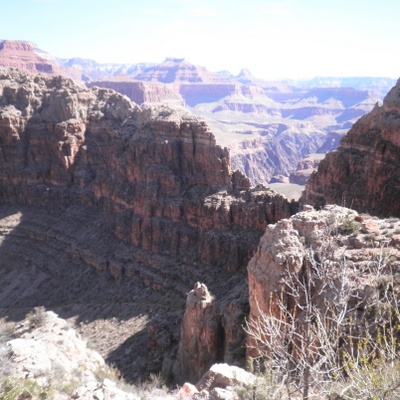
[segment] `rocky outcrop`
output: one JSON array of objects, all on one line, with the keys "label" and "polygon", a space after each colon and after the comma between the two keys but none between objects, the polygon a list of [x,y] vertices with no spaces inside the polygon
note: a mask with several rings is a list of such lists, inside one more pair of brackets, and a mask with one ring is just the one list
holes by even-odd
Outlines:
[{"label": "rocky outcrop", "polygon": [[217,361],[222,358],[221,350],[223,341],[221,318],[216,301],[210,293],[205,285],[197,282],[192,290],[188,293],[185,313],[183,319],[181,330],[181,336],[178,354],[177,374],[179,377],[178,381],[196,383],[205,372]]},{"label": "rocky outcrop", "polygon": [[85,399],[112,398],[120,400],[137,400],[138,396],[124,392],[117,387],[116,383],[104,377],[111,374],[111,369],[107,367],[103,358],[96,352],[88,348],[86,344],[73,329],[53,312],[38,308],[32,311],[20,325],[16,327],[11,339],[0,345],[0,365],[1,379],[8,379],[13,385],[16,398],[21,398],[25,386],[30,388],[31,395],[38,394],[37,398],[44,398],[48,393],[52,393],[59,399]]},{"label": "rocky outcrop", "polygon": [[[365,272],[372,273],[374,263],[379,263],[379,257],[384,257],[386,264],[384,273],[394,274],[394,282],[398,282],[400,262],[399,240],[400,224],[399,219],[381,220],[368,216],[361,217],[354,210],[330,205],[317,212],[310,207],[305,211],[296,214],[289,219],[284,219],[275,224],[267,227],[258,249],[248,265],[249,293],[250,310],[249,321],[260,321],[263,315],[271,315],[281,319],[282,309],[279,305],[279,301],[290,309],[300,305],[297,318],[301,320],[301,296],[294,301],[288,285],[298,284],[291,277],[300,277],[310,259],[311,255],[320,262],[327,262],[331,271],[338,270],[340,263],[347,263],[353,273],[349,275],[352,289],[357,295],[357,312],[361,315],[368,304],[372,306],[374,297],[380,288],[373,286],[371,275]],[[329,297],[334,295],[334,290],[331,286],[327,291],[315,290],[310,294],[317,307],[323,307],[333,300]],[[248,338],[248,357],[257,357],[263,350],[263,344],[251,334]]]},{"label": "rocky outcrop", "polygon": [[399,135],[400,125],[398,121],[400,113],[400,81],[385,97],[382,107],[377,104],[370,113],[361,118],[357,122],[342,140],[337,151],[328,154],[325,159],[321,162],[317,172],[310,177],[302,201],[308,204],[319,206],[325,204],[334,203],[351,207],[359,211],[381,216],[400,216],[400,204],[398,200],[400,193],[400,174],[399,164],[400,146]]},{"label": "rocky outcrop", "polygon": [[19,378],[40,380],[43,385],[49,384],[48,380],[52,372],[58,369],[59,378],[63,378],[66,382],[75,379],[75,374],[80,365],[84,365],[86,369],[92,373],[91,379],[95,379],[93,373],[100,368],[105,368],[105,363],[98,353],[87,348],[86,344],[77,334],[74,330],[69,327],[65,321],[61,319],[53,312],[46,312],[43,308],[39,308],[29,314],[22,324],[15,328],[14,338],[3,344],[1,348],[2,363],[2,376],[12,375]]},{"label": "rocky outcrop", "polygon": [[184,106],[185,102],[181,96],[175,92],[168,86],[164,84],[156,82],[146,82],[134,81],[126,77],[121,77],[108,80],[94,81],[87,82],[88,87],[98,86],[99,87],[112,89],[128,97],[137,104],[150,103],[161,103],[180,106]]},{"label": "rocky outcrop", "polygon": [[37,45],[31,42],[4,40],[0,42],[0,67],[13,68],[28,71],[34,73],[44,73],[54,75],[58,75],[58,74],[70,77],[77,81],[81,81],[81,74],[78,69],[60,66],[52,55],[38,48]]},{"label": "rocky outcrop", "polygon": [[27,314],[23,322],[14,327],[13,332],[9,331],[11,337],[3,343],[0,335],[0,391],[11,399],[17,399],[28,398],[32,399],[55,398],[62,400],[97,400],[101,399],[130,400],[150,399],[169,400],[178,399],[171,393],[167,393],[166,387],[158,388],[156,383],[138,386],[130,385],[122,381],[114,369],[106,365],[104,359],[95,351],[89,348],[86,343],[69,324],[52,311],[45,311],[43,307],[39,307]]},{"label": "rocky outcrop", "polygon": [[199,391],[200,398],[211,400],[216,399],[221,399],[238,400],[241,398],[235,391],[246,388],[250,391],[257,384],[257,380],[256,376],[238,367],[225,364],[214,364],[201,378],[197,383],[196,387]]}]

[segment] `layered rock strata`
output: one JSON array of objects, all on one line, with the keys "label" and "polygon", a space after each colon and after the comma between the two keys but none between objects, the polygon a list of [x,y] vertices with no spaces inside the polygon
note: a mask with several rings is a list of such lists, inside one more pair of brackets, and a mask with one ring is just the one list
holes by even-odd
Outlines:
[{"label": "layered rock strata", "polygon": [[297,165],[296,171],[292,172],[289,177],[289,182],[300,185],[305,185],[307,181],[310,176],[317,168],[321,159],[325,156],[322,154],[312,154],[307,157],[301,160]]},{"label": "layered rock strata", "polygon": [[22,41],[2,40],[4,41],[0,41],[0,67],[14,68],[27,71],[34,73],[44,73],[54,75],[59,74],[73,78],[77,81],[81,81],[81,72],[75,68],[66,67],[59,65],[54,57],[48,53],[38,48],[38,46],[32,42]]},{"label": "layered rock strata", "polygon": [[358,120],[342,140],[338,149],[334,152],[328,154],[320,164],[317,172],[311,176],[308,182],[302,199],[303,203],[312,204],[318,206],[331,203],[348,206],[359,211],[381,216],[400,216],[400,170],[399,166],[400,154],[400,81],[388,94],[380,107],[378,103],[371,112]]},{"label": "layered rock strata", "polygon": [[[19,307],[30,307],[45,304],[50,308],[56,304],[65,311],[72,302],[102,305],[106,295],[110,302],[110,311],[119,304],[130,319],[134,313],[129,307],[144,308],[152,320],[159,300],[143,305],[134,298],[145,286],[160,293],[159,298],[170,292],[163,315],[175,315],[166,322],[166,336],[156,335],[152,347],[158,354],[151,370],[160,369],[164,356],[176,343],[174,331],[183,311],[184,296],[197,280],[205,282],[214,294],[226,299],[236,285],[266,226],[292,214],[292,206],[285,198],[261,186],[252,189],[248,180],[241,172],[231,172],[228,151],[216,145],[215,140],[205,123],[184,109],[165,106],[139,107],[124,96],[108,89],[82,87],[67,79],[7,70],[0,70],[0,202],[5,210],[5,220],[9,215],[20,215],[20,220],[11,222],[5,233],[1,248],[12,268],[2,265],[2,293],[8,293],[3,304],[8,315],[13,306],[12,298],[19,299]],[[82,279],[81,284],[90,286],[94,279],[87,266],[103,274],[100,278],[103,294],[95,290],[68,290],[62,287],[66,261],[53,266],[57,248]],[[105,348],[103,355],[122,363],[130,377],[136,376],[131,369],[141,369],[141,364],[126,361],[130,343],[140,343],[141,361],[146,360],[144,340],[137,332],[135,340],[120,344],[120,348]],[[37,260],[38,251],[29,251],[32,243],[39,250],[49,239],[54,247],[47,249]],[[26,252],[15,251],[18,257],[12,257],[13,247],[26,242]],[[38,277],[32,287],[24,276]],[[108,274],[119,282],[120,288],[107,280]],[[227,320],[234,321],[239,311],[233,306],[233,318]],[[22,295],[12,290],[21,283]],[[21,267],[27,274],[15,274]],[[236,337],[228,338],[227,343],[236,342]],[[16,209],[8,211],[8,205],[16,205]],[[223,313],[230,313],[227,303]],[[56,295],[57,291],[63,294],[62,300]],[[91,300],[82,300],[87,294]]]},{"label": "layered rock strata", "polygon": [[239,268],[249,255],[246,236],[251,240],[268,224],[288,215],[290,206],[284,198],[264,188],[250,189],[249,183],[240,173],[230,174],[228,152],[216,145],[213,136],[204,123],[183,109],[173,109],[164,106],[141,109],[130,102],[127,98],[112,91],[98,88],[87,90],[59,77],[51,78],[6,72],[1,75],[1,107],[0,120],[2,173],[0,178],[2,203],[68,206],[74,204],[96,207],[115,220],[115,233],[118,238],[144,250],[234,269]]},{"label": "layered rock strata", "polygon": [[87,83],[88,87],[98,86],[103,88],[107,88],[115,90],[122,94],[127,96],[134,102],[138,104],[149,103],[161,103],[180,106],[184,106],[185,103],[182,97],[168,86],[162,83],[156,82],[146,82],[134,81],[127,77],[122,77],[108,80],[92,81]]}]

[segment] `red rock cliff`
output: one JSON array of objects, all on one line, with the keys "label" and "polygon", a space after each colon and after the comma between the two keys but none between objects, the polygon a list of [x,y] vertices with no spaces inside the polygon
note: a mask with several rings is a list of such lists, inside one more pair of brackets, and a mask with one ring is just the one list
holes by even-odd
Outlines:
[{"label": "red rock cliff", "polygon": [[140,109],[125,97],[111,90],[95,88],[85,89],[64,78],[39,76],[16,72],[2,71],[0,75],[0,128],[1,152],[0,199],[2,203],[52,205],[64,207],[74,204],[96,207],[115,222],[115,233],[118,238],[145,251],[175,258],[186,262],[219,267],[233,271],[245,265],[255,248],[265,226],[289,215],[289,204],[284,198],[262,187],[250,189],[249,181],[239,173],[231,174],[228,151],[216,145],[214,137],[203,122],[185,110],[163,106]]},{"label": "red rock cliff", "polygon": [[326,156],[319,165],[318,171],[310,177],[302,198],[303,203],[318,205],[333,203],[350,207],[360,211],[382,216],[400,216],[400,102],[400,80],[384,99],[382,106],[376,105],[372,111],[358,120],[342,140],[338,149]]}]

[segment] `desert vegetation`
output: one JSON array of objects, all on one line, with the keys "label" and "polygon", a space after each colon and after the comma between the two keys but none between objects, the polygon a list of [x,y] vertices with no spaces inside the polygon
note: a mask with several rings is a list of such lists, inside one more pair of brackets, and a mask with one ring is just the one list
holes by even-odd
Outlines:
[{"label": "desert vegetation", "polygon": [[399,352],[400,322],[398,280],[398,273],[387,241],[373,242],[368,260],[361,265],[347,260],[345,251],[338,259],[337,252],[342,235],[349,235],[359,228],[360,222],[348,218],[338,226],[326,226],[324,234],[325,239],[318,248],[308,247],[304,265],[300,272],[287,269],[285,275],[284,289],[277,293],[271,293],[270,310],[259,310],[259,318],[248,321],[244,329],[256,345],[259,357],[251,361],[251,367],[263,377],[258,387],[248,388],[248,398],[295,399],[333,399],[337,400],[364,399],[397,399],[400,395],[400,356]]}]

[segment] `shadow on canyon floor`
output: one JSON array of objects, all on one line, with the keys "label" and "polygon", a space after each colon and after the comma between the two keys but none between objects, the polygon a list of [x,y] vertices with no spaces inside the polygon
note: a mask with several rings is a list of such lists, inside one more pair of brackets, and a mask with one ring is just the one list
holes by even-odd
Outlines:
[{"label": "shadow on canyon floor", "polygon": [[143,252],[119,241],[114,237],[112,221],[106,221],[99,212],[79,206],[73,206],[64,210],[35,206],[12,206],[2,205],[0,209],[0,323],[15,323],[22,320],[34,307],[42,306],[57,313],[60,317],[67,320],[88,342],[88,346],[95,349],[129,381],[136,381],[161,368],[162,359],[161,354],[166,354],[177,346],[187,293],[198,279],[220,294],[224,296],[246,278],[243,271],[236,274],[226,271],[197,268],[182,264],[173,259]]},{"label": "shadow on canyon floor", "polygon": [[[55,210],[44,207],[24,206],[1,206],[0,211],[0,321],[19,322],[34,307],[41,306],[54,311],[77,329],[88,342],[89,346],[97,350],[129,380],[139,378],[135,369],[136,361],[144,358],[149,339],[149,326],[168,320],[171,327],[179,326],[184,309],[185,293],[162,288],[153,289],[151,282],[135,258],[135,249],[117,241],[112,232],[112,225],[102,219],[98,213],[81,207],[72,207],[66,210]],[[130,266],[129,274],[120,265]],[[188,282],[187,291],[191,288]]]}]

